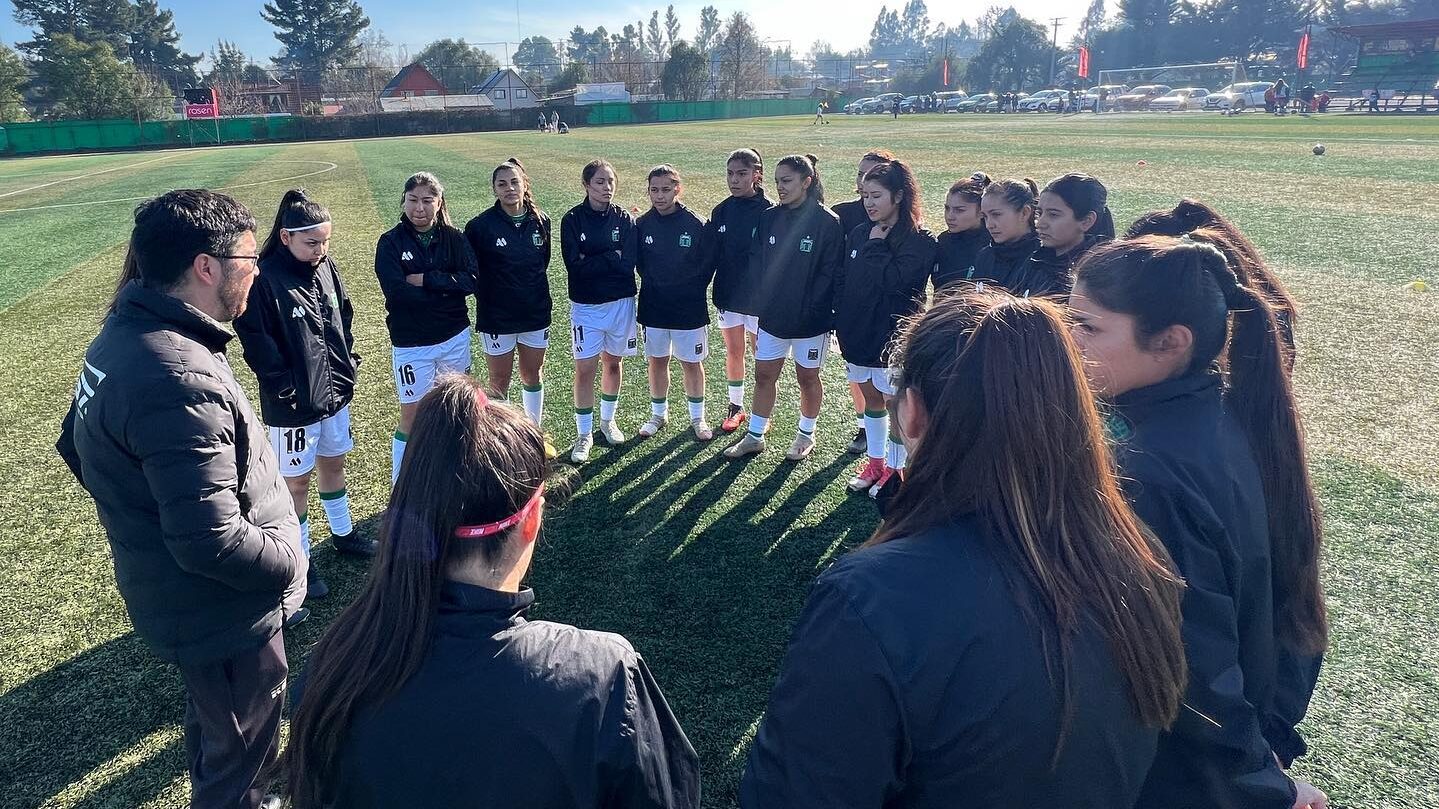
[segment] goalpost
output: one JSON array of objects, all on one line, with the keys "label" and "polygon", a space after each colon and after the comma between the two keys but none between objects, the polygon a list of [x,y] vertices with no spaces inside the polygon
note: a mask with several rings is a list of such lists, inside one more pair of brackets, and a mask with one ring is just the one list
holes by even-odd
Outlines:
[{"label": "goalpost", "polygon": [[1099,85],[1120,84],[1131,87],[1146,84],[1160,84],[1176,87],[1196,86],[1214,90],[1227,85],[1247,80],[1243,64],[1234,60],[1222,62],[1099,70]]}]

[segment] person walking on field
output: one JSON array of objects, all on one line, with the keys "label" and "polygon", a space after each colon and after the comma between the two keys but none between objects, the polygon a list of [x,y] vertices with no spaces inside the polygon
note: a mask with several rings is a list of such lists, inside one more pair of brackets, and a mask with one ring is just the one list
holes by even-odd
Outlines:
[{"label": "person walking on field", "polygon": [[118,588],[136,632],[159,657],[178,666],[186,691],[185,739],[193,809],[251,809],[278,804],[265,796],[263,772],[276,757],[287,666],[281,626],[303,619],[307,560],[300,547],[299,525],[266,431],[235,377],[224,351],[233,334],[224,326],[244,313],[258,263],[254,217],[232,197],[205,190],[176,190],[141,204],[136,210],[125,268],[103,327],[86,352],[57,449],[79,482],[93,497],[114,558]]},{"label": "person walking on field", "polygon": [[828,125],[829,121],[825,118],[826,102],[821,101],[817,103],[816,113],[816,117],[812,125],[824,124]]}]

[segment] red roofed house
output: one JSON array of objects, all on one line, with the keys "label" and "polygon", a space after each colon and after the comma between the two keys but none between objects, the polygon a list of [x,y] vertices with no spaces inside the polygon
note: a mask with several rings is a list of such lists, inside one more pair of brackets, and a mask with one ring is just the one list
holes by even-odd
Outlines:
[{"label": "red roofed house", "polygon": [[386,85],[380,94],[380,98],[392,98],[426,96],[439,96],[447,94],[445,86],[428,71],[422,63],[412,63],[401,69]]}]

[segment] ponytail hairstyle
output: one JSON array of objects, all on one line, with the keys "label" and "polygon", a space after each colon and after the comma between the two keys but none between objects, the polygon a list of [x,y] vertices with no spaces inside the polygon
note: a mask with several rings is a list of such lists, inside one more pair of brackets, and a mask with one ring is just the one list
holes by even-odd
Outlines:
[{"label": "ponytail hairstyle", "polygon": [[1096,246],[1076,267],[1077,283],[1084,284],[1086,294],[1108,310],[1133,316],[1141,345],[1168,327],[1181,324],[1193,334],[1193,356],[1187,372],[1203,372],[1223,359],[1225,408],[1241,425],[1259,467],[1267,513],[1272,571],[1275,627],[1285,646],[1302,654],[1317,654],[1326,648],[1328,628],[1323,588],[1319,578],[1322,527],[1320,508],[1310,475],[1301,418],[1286,365],[1286,355],[1272,303],[1231,268],[1220,249],[1193,239],[1148,236]]},{"label": "ponytail hairstyle", "polygon": [[1058,195],[1073,212],[1076,219],[1082,219],[1092,213],[1097,214],[1095,224],[1086,232],[1086,236],[1099,236],[1112,240],[1116,234],[1113,218],[1107,203],[1108,189],[1098,179],[1084,173],[1069,173],[1054,179],[1042,191]]},{"label": "ponytail hairstyle", "polygon": [[420,171],[408,178],[404,186],[404,193],[407,194],[416,188],[422,186],[430,187],[440,199],[436,217],[438,224],[448,227],[453,227],[447,208],[444,186],[433,173],[426,171]]},{"label": "ponytail hairstyle", "polygon": [[811,178],[811,184],[807,193],[808,198],[812,198],[820,204],[824,204],[824,190],[821,178],[817,168],[818,158],[812,154],[792,154],[778,160],[778,166],[787,167],[797,172],[803,177]]},{"label": "ponytail hairstyle", "polygon": [[500,172],[504,170],[511,170],[516,172],[523,182],[522,208],[529,215],[538,216],[540,211],[534,199],[529,177],[521,161],[515,157],[510,157],[493,170],[491,180],[492,188]]},{"label": "ponytail hairstyle", "polygon": [[603,159],[594,159],[585,165],[582,170],[582,184],[587,185],[598,171],[602,168],[608,168],[613,173],[617,174],[612,164]]},{"label": "ponytail hairstyle", "polygon": [[992,181],[986,173],[978,171],[967,178],[957,181],[950,187],[948,194],[959,194],[967,202],[977,205],[981,202],[983,194]]},{"label": "ponytail hairstyle", "polygon": [[919,185],[911,169],[902,161],[896,159],[890,162],[880,163],[865,174],[862,182],[874,182],[889,191],[899,206],[899,221],[913,231],[922,226],[922,212]]},{"label": "ponytail hairstyle", "polygon": [[655,166],[649,173],[646,180],[651,180],[657,177],[662,177],[667,176],[673,178],[677,184],[682,184],[682,178],[679,171],[674,167],[667,163]]},{"label": "ponytail hairstyle", "polygon": [[326,208],[308,197],[304,188],[295,188],[287,191],[282,198],[271,230],[259,252],[259,260],[264,260],[283,247],[280,234],[282,230],[293,231],[332,221],[330,214]]},{"label": "ponytail hairstyle", "polygon": [[496,567],[513,563],[518,553],[514,527],[483,538],[456,538],[457,527],[498,522],[535,506],[532,501],[542,494],[550,505],[566,493],[548,480],[541,431],[512,405],[490,401],[478,381],[462,373],[442,376],[419,404],[404,467],[394,487],[384,521],[377,555],[361,594],[336,618],[313,649],[307,671],[308,686],[292,718],[289,747],[279,762],[295,809],[317,809],[333,805],[337,760],[358,712],[390,698],[421,668],[433,640],[444,582],[452,565],[478,558]]},{"label": "ponytail hairstyle", "polygon": [[760,152],[753,148],[742,148],[731,153],[725,163],[738,161],[755,172],[754,188],[757,193],[763,193],[763,162]]},{"label": "ponytail hairstyle", "polygon": [[1014,211],[1019,212],[1027,205],[1031,211],[1029,222],[1030,231],[1034,230],[1037,217],[1039,191],[1036,182],[1028,177],[1023,179],[1008,179],[991,182],[984,188],[983,196],[988,197],[992,195],[1002,198]]},{"label": "ponytail hairstyle", "polygon": [[893,152],[887,149],[880,148],[866,152],[861,158],[860,162],[867,162],[886,163],[895,161],[897,158]]},{"label": "ponytail hairstyle", "polygon": [[1223,232],[1234,247],[1244,258],[1244,269],[1248,272],[1247,285],[1263,293],[1275,309],[1282,325],[1289,333],[1287,340],[1292,351],[1292,328],[1298,312],[1297,301],[1268,266],[1256,245],[1232,222],[1206,203],[1190,198],[1185,198],[1169,211],[1153,211],[1140,216],[1124,233],[1127,239],[1148,235],[1183,236],[1202,228]]},{"label": "ponytail hairstyle", "polygon": [[906,321],[897,344],[898,397],[917,397],[928,417],[912,451],[905,479],[879,528],[866,544],[875,545],[927,531],[968,513],[977,517],[983,542],[1005,570],[1008,584],[1043,635],[1043,647],[1063,715],[1055,759],[1064,743],[1075,698],[1068,683],[1073,639],[1092,624],[1104,635],[1138,716],[1147,727],[1168,728],[1178,713],[1186,676],[1179,608],[1183,586],[1162,543],[1145,530],[1122,494],[1083,361],[1059,305],[1039,298],[1022,299],[997,290],[967,293],[945,290],[927,312]]}]

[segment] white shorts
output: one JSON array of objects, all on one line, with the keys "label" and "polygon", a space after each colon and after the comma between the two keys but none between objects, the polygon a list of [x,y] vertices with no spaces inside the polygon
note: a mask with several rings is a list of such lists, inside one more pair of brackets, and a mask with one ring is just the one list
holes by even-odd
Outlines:
[{"label": "white shorts", "polygon": [[348,405],[332,416],[312,425],[291,428],[269,427],[268,432],[272,446],[279,460],[280,473],[285,477],[307,477],[314,469],[317,457],[336,457],[345,455],[354,448],[349,409]]},{"label": "white shorts", "polygon": [[890,369],[855,365],[851,363],[845,363],[848,382],[855,383],[870,382],[879,393],[892,397],[895,393],[894,379]]},{"label": "white shorts", "polygon": [[829,333],[807,338],[793,339],[784,339],[776,337],[759,328],[756,341],[755,356],[756,361],[768,361],[786,358],[792,356],[797,365],[810,369],[820,368],[828,355],[830,347],[830,337]]},{"label": "white shorts", "polygon": [[603,351],[613,356],[634,356],[638,349],[638,329],[636,319],[636,299],[632,297],[600,304],[589,304],[571,303],[572,338],[573,356],[576,360],[593,358]]},{"label": "white shorts", "polygon": [[743,326],[746,332],[753,334],[758,334],[758,316],[723,310],[718,311],[718,325],[720,329],[727,329],[739,326]]},{"label": "white shorts", "polygon": [[401,404],[410,404],[419,401],[432,387],[437,376],[449,372],[469,373],[471,366],[471,351],[470,328],[466,329],[443,343],[430,346],[406,347],[394,347],[392,353],[392,363],[398,399]]},{"label": "white shorts", "polygon": [[702,362],[709,357],[709,331],[707,325],[695,329],[681,330],[654,328],[645,327],[644,338],[645,356],[654,358],[674,356],[683,362]]},{"label": "white shorts", "polygon": [[514,334],[502,334],[480,333],[480,338],[483,343],[485,353],[489,356],[504,356],[515,350],[517,344],[530,348],[543,349],[548,348],[549,340],[549,328]]}]

